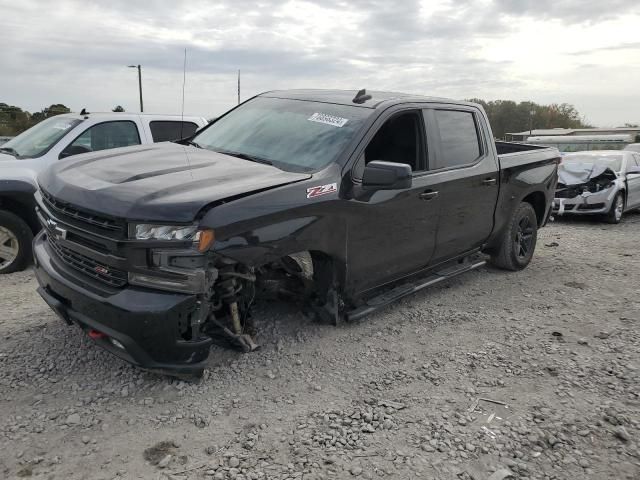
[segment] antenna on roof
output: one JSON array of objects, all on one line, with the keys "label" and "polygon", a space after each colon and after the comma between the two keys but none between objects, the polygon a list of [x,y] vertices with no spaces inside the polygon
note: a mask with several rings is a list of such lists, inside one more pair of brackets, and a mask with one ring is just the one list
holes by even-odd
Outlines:
[{"label": "antenna on roof", "polygon": [[366,94],[366,89],[362,89],[358,91],[356,95],[352,101],[357,104],[361,104],[372,98],[372,96],[368,94]]},{"label": "antenna on roof", "polygon": [[180,139],[184,138],[183,137],[184,117],[184,103],[185,95],[186,73],[186,67],[187,51],[185,47],[184,51],[183,74],[182,98],[181,115],[181,120]]},{"label": "antenna on roof", "polygon": [[[184,51],[183,72],[182,99],[181,116],[181,120],[180,139],[184,138],[183,137],[184,117],[184,101],[185,95],[186,73],[186,67],[187,51],[185,47]],[[187,149],[183,147],[191,178],[194,178],[190,160],[189,155]]]},{"label": "antenna on roof", "polygon": [[87,115],[90,113],[86,111],[86,108],[83,108],[80,113],[80,115]]}]

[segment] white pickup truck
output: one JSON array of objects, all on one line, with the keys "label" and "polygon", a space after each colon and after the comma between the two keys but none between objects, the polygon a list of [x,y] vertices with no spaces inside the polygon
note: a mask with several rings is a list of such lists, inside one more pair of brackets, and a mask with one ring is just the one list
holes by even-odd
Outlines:
[{"label": "white pickup truck", "polygon": [[115,113],[86,113],[77,114],[62,114],[45,120],[0,146],[0,274],[13,272],[23,269],[31,257],[31,244],[33,236],[40,228],[35,211],[33,195],[37,187],[36,178],[41,171],[58,161],[78,154],[127,146],[175,140],[192,136],[199,129],[208,123],[206,119],[201,117],[143,114]]}]

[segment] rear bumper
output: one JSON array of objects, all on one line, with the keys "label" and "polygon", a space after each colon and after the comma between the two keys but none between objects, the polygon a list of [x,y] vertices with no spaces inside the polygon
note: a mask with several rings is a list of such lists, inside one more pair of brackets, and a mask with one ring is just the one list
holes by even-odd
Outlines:
[{"label": "rear bumper", "polygon": [[196,376],[202,374],[212,341],[209,337],[195,341],[183,339],[180,334],[182,323],[188,322],[197,305],[195,295],[165,293],[139,288],[126,287],[108,295],[101,295],[85,287],[82,282],[77,280],[58,263],[46,240],[46,231],[41,231],[34,240],[33,249],[36,276],[40,285],[38,291],[47,304],[63,319],[69,324],[76,324],[91,336],[96,343],[118,357],[145,369],[173,375]]}]

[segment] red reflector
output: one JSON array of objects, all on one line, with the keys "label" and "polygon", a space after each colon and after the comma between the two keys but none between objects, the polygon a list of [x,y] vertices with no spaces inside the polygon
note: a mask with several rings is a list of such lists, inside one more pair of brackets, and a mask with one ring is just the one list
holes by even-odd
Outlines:
[{"label": "red reflector", "polygon": [[105,338],[107,337],[107,335],[101,332],[91,329],[93,330],[89,330],[88,335],[91,338],[95,340]]}]

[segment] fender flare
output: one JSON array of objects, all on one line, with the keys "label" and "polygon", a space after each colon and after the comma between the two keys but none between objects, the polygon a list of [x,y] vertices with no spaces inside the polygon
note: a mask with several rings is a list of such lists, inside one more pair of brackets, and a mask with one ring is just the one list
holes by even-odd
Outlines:
[{"label": "fender flare", "polygon": [[39,222],[35,211],[36,203],[34,196],[36,190],[36,186],[26,181],[20,180],[0,180],[0,209],[6,210],[18,216],[27,222],[34,233],[40,230]]},{"label": "fender flare", "polygon": [[0,195],[4,196],[14,194],[24,194],[33,195],[37,189],[34,185],[26,181],[22,180],[0,180]]}]

